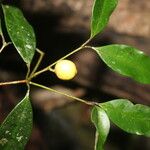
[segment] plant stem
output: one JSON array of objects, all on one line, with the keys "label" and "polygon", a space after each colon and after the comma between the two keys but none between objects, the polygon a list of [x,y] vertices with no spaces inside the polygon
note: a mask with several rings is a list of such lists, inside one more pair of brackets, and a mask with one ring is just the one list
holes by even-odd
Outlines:
[{"label": "plant stem", "polygon": [[29,84],[42,88],[47,90],[50,91],[60,94],[73,99],[75,100],[83,103],[91,106],[96,105],[98,104],[95,102],[91,102],[78,98],[68,94],[64,93],[60,91],[58,91],[54,89],[47,87],[37,83],[31,82],[29,82]]},{"label": "plant stem", "polygon": [[20,84],[27,83],[27,80],[17,80],[19,81],[14,81],[2,82],[1,81],[0,86],[12,85],[16,84]]},{"label": "plant stem", "polygon": [[50,65],[39,71],[32,75],[32,78],[40,74],[49,70],[51,70],[48,68],[52,68],[57,62],[66,58],[79,51],[84,48],[86,44],[88,44],[91,40],[91,39],[90,37],[87,41],[78,48],[68,54],[61,58],[56,61]]},{"label": "plant stem", "polygon": [[2,52],[4,48],[8,46],[8,45],[12,43],[10,42],[6,43],[5,41],[0,49],[0,54]]},{"label": "plant stem", "polygon": [[40,56],[32,72],[31,73],[30,78],[29,76],[29,80],[30,80],[38,68],[44,56],[44,52],[40,51],[42,50],[37,49],[36,50],[40,55]]},{"label": "plant stem", "polygon": [[0,34],[2,41],[2,45],[0,49],[0,54],[2,52],[5,47],[7,47],[10,43],[11,45],[11,42],[7,42],[6,43],[5,38],[2,31],[1,24],[1,19],[0,21]]},{"label": "plant stem", "polygon": [[85,46],[85,48],[93,49],[94,51],[94,47],[90,46]]},{"label": "plant stem", "polygon": [[40,74],[49,70],[49,66],[47,67],[46,67],[43,69],[35,73],[34,74],[32,77],[33,78]]},{"label": "plant stem", "polygon": [[29,80],[28,77],[29,79],[30,69],[30,64],[27,64],[27,69],[26,80],[30,81]]},{"label": "plant stem", "polygon": [[53,67],[57,62],[66,58],[77,52],[83,48],[84,48],[85,45],[90,42],[91,39],[88,39],[87,41],[78,48],[66,55],[53,63],[48,67]]}]

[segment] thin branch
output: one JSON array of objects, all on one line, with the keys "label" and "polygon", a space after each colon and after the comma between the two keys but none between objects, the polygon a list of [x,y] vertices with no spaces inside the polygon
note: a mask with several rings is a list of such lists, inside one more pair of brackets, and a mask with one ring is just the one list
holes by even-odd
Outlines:
[{"label": "thin branch", "polygon": [[61,58],[50,65],[49,67],[53,67],[57,62],[66,58],[77,52],[85,47],[86,44],[90,42],[91,38],[89,39],[83,44],[81,46],[70,53]]},{"label": "thin branch", "polygon": [[29,78],[30,70],[30,64],[27,63],[26,66],[27,64],[27,69],[26,80],[30,81],[27,79]]},{"label": "thin branch", "polygon": [[30,77],[29,78],[30,80],[38,68],[44,56],[44,52],[40,51],[42,50],[37,49],[36,50],[40,55],[40,56],[32,72],[31,73]]},{"label": "thin branch", "polygon": [[42,88],[47,90],[50,91],[60,94],[75,100],[86,104],[91,106],[96,105],[98,104],[96,102],[92,102],[84,100],[74,96],[64,93],[60,91],[58,91],[54,89],[50,88],[40,84],[32,82],[29,82],[29,84]]},{"label": "thin branch", "polygon": [[6,42],[5,38],[2,31],[1,24],[1,19],[0,22],[0,34],[2,41],[2,45],[0,49],[0,54],[2,52],[4,48],[8,46],[8,45],[12,43],[10,42]]},{"label": "thin branch", "polygon": [[5,41],[0,49],[0,54],[2,52],[4,48],[5,48],[12,43],[10,42],[6,43]]},{"label": "thin branch", "polygon": [[79,51],[84,48],[86,44],[88,44],[91,40],[91,39],[90,37],[87,41],[78,48],[68,54],[61,58],[56,61],[50,65],[39,71],[35,73],[32,77],[32,78],[35,77],[40,74],[47,71],[54,66],[57,62],[66,58]]},{"label": "thin branch", "polygon": [[17,80],[19,81],[14,81],[2,82],[1,81],[0,86],[12,85],[16,84],[20,84],[27,83],[27,80]]}]

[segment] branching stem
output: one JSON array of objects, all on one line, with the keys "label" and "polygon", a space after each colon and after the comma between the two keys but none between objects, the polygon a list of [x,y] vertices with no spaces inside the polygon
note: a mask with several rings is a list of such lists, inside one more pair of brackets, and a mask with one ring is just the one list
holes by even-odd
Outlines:
[{"label": "branching stem", "polygon": [[[36,72],[43,58],[44,54],[41,50],[37,49],[36,48],[37,52],[41,55],[40,56],[37,62],[30,75],[29,74],[30,70],[28,69],[27,79],[25,80],[12,81],[8,82],[4,82],[0,83],[0,86],[9,85],[19,84],[26,83],[42,88],[47,90],[50,91],[60,94],[75,100],[86,104],[91,106],[95,105],[99,105],[98,104],[97,102],[92,102],[85,100],[82,99],[65,93],[56,90],[45,86],[37,83],[31,82],[31,79],[44,72],[49,70],[53,72],[54,72],[54,69],[52,68],[57,62],[66,58],[79,51],[84,48],[93,48],[90,46],[86,46],[86,44],[88,44],[90,42],[91,38],[89,39],[83,44],[78,48],[61,58],[56,61],[50,65],[41,70],[37,72]],[[10,43],[6,43],[4,38],[2,35],[2,40],[3,44],[2,49],[1,47],[0,52]]]},{"label": "branching stem", "polygon": [[4,48],[8,46],[10,43],[11,45],[11,42],[7,42],[6,43],[5,38],[2,31],[1,26],[1,19],[0,21],[0,34],[2,41],[2,45],[0,49],[0,54],[2,52]]},{"label": "branching stem", "polygon": [[2,45],[2,47],[0,49],[0,54],[2,52],[4,48],[11,44],[11,42],[6,43],[5,41]]}]

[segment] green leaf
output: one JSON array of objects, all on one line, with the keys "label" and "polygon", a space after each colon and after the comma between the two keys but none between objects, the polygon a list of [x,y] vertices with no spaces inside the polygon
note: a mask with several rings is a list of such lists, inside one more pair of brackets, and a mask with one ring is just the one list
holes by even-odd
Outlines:
[{"label": "green leaf", "polygon": [[150,83],[150,57],[137,49],[126,45],[119,45],[116,44],[107,46],[100,47],[96,47],[94,48],[99,55],[106,64],[115,71],[121,74],[132,78],[139,82],[143,83],[148,84]]},{"label": "green leaf", "polygon": [[29,98],[29,91],[24,98],[11,112],[2,124],[1,123],[0,130],[0,149],[5,150],[10,150],[13,148],[15,148],[17,150],[23,150],[26,144],[31,133],[32,127],[32,111],[31,104]]},{"label": "green leaf", "polygon": [[108,133],[109,133],[110,125],[109,119],[107,115],[104,110],[97,106],[94,106],[93,110],[92,108],[91,119],[94,124],[96,128],[96,133],[95,146],[95,150],[103,150],[103,147],[107,137]]},{"label": "green leaf", "polygon": [[109,20],[109,18],[113,11],[116,7],[118,2],[118,0],[95,0],[94,3],[92,12],[91,25],[91,37],[93,37],[99,33],[104,29],[107,24]]},{"label": "green leaf", "polygon": [[18,52],[26,63],[29,64],[30,64],[34,55],[36,47],[36,42],[35,35],[33,29],[29,24],[23,15],[21,11],[17,8],[12,6],[4,5],[3,6],[3,10],[5,18],[5,22],[8,33],[12,41]]},{"label": "green leaf", "polygon": [[101,106],[106,112],[108,116],[111,120],[112,122],[125,131],[131,133],[139,135],[144,135],[150,137],[150,107],[139,104],[133,105],[130,101],[122,99],[117,99],[119,100],[115,100],[111,101],[101,104]]}]

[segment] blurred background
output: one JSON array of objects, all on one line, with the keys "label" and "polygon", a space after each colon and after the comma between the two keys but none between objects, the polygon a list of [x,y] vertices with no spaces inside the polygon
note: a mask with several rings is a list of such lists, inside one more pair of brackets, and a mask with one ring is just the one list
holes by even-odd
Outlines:
[{"label": "blurred background", "polygon": [[[51,63],[78,47],[87,40],[90,34],[90,19],[93,1],[94,0],[14,0],[13,2],[11,1],[5,1],[6,4],[11,4],[17,6],[22,9],[25,16],[35,30],[37,42],[37,47],[45,53],[44,59],[39,69],[47,66]],[[83,104],[74,101],[63,96],[34,87],[32,87],[31,99],[32,101],[34,112],[34,126],[31,138],[25,149],[28,150],[93,150],[94,145],[95,129],[90,120],[90,114],[91,108]],[[55,75],[49,72],[43,74],[34,79],[34,81],[61,91],[91,101],[103,102],[119,98],[125,98],[130,100],[135,103],[150,105],[150,85],[142,85],[130,79],[117,74],[108,68],[99,58],[96,53],[89,49],[84,49],[68,58],[72,60],[76,63],[78,70],[77,76],[72,81],[62,81],[57,79]],[[118,5],[115,11],[112,15],[109,24],[102,34],[93,39],[89,44],[93,46],[99,46],[117,43],[127,44],[135,47],[150,55],[150,1],[146,0],[139,1],[137,0],[121,0]],[[150,139],[140,136],[128,134],[119,129],[113,124],[111,124],[111,128],[105,148],[107,150],[150,150]],[[0,81],[9,81],[23,79],[25,78],[26,68],[24,64],[12,45],[10,46],[2,52],[0,56]],[[24,95],[27,87],[19,85],[8,86],[0,87],[0,122],[2,122],[7,115]],[[38,54],[35,54],[32,65],[33,68],[38,58]],[[4,29],[6,39],[9,40],[5,27]]]}]

